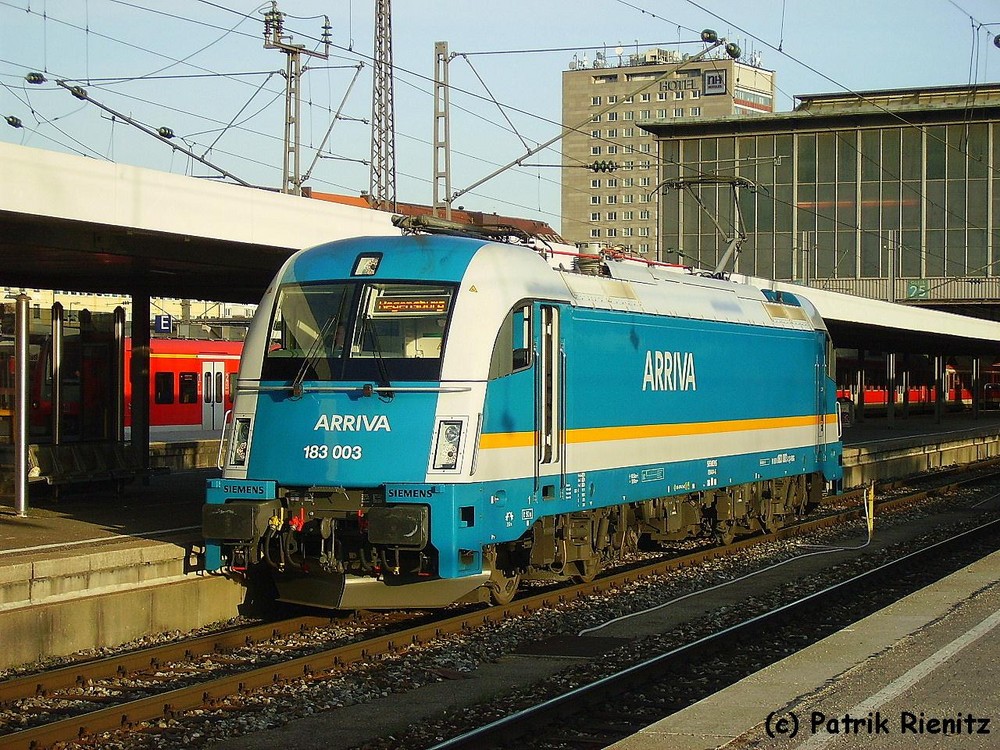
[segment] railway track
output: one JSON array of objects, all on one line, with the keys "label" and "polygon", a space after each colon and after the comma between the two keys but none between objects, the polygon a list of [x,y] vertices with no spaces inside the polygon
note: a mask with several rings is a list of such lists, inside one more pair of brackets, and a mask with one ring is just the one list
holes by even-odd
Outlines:
[{"label": "railway track", "polygon": [[[632,734],[647,725],[685,707],[802,648],[997,549],[1000,518],[968,530],[760,614],[555,697],[432,746],[431,750],[460,750],[507,746],[516,741],[519,748],[545,750],[603,747]],[[621,710],[621,705],[628,705],[627,716]]]},{"label": "railway track", "polygon": [[[390,633],[251,668],[218,657],[242,646],[330,624],[330,617],[307,617],[218,634],[19,678],[0,683],[0,707],[21,706],[37,701],[43,713],[47,697],[62,704],[67,692],[76,705],[49,711],[51,720],[10,732],[0,735],[0,748],[39,748],[81,737],[137,727],[140,723],[174,717],[189,709],[222,705],[231,697],[244,695],[257,688],[299,680],[314,680],[336,673],[350,665],[400,651],[449,634],[465,633],[486,625],[595,594],[607,593],[649,576],[661,575],[711,559],[734,555],[757,544],[809,533],[860,516],[862,511],[854,507],[800,523],[771,534],[744,539],[726,547],[714,547],[610,574],[593,582],[526,596],[506,606],[475,610],[410,627],[395,626]],[[982,481],[982,473],[968,480],[957,477],[936,488],[900,496],[879,505],[883,509],[905,505],[961,486],[964,481]],[[119,681],[126,678],[131,682],[145,681],[140,689],[114,691],[129,697],[104,694],[89,702],[83,688],[103,680]],[[215,674],[206,678],[183,665],[203,653],[215,656]],[[224,674],[218,675],[218,662],[223,662]],[[163,688],[178,682],[186,682],[181,687]],[[83,711],[88,702],[93,710]]]}]

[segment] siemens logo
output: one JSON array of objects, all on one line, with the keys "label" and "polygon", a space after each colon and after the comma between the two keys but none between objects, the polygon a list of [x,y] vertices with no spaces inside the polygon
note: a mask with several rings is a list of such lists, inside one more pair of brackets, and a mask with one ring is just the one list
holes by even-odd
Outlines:
[{"label": "siemens logo", "polygon": [[433,489],[390,489],[386,492],[389,498],[429,498],[433,497],[434,493]]},{"label": "siemens logo", "polygon": [[238,484],[223,484],[222,489],[224,493],[258,495],[265,496],[265,489],[263,486],[248,484],[244,485]]}]

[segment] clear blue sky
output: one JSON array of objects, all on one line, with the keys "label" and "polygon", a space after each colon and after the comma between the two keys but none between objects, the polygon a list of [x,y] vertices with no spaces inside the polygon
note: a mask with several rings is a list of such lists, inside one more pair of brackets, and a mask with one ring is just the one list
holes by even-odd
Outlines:
[{"label": "clear blue sky", "polygon": [[[491,3],[474,0],[395,0],[393,7],[397,189],[399,200],[427,203],[431,201],[434,42],[447,41],[453,53],[496,52],[454,58],[449,70],[452,93],[453,190],[464,188],[527,151],[520,138],[532,146],[559,133],[561,73],[574,55],[606,50],[611,58],[619,45],[628,50],[696,38],[695,31],[708,27],[762,56],[762,65],[777,72],[778,109],[790,110],[794,94],[1000,81],[1000,50],[992,42],[1000,30],[1000,6],[993,0],[756,0],[544,0]],[[17,115],[25,126],[17,130],[0,121],[2,140],[179,173],[207,175],[210,171],[54,85],[57,77],[84,85],[93,98],[154,128],[165,124],[207,158],[248,182],[278,187],[281,181],[284,92],[284,54],[263,48],[262,11],[271,5],[237,0],[0,0],[0,116]],[[308,167],[360,61],[366,64],[345,105],[325,153],[308,184],[317,190],[355,194],[367,189],[370,148],[370,119],[374,0],[280,0],[293,41],[314,49],[321,32],[322,14],[330,15],[334,47],[329,61],[313,60],[303,82],[303,166]],[[539,218],[560,227],[558,168],[514,169],[455,202],[472,209]],[[558,144],[529,160],[534,164],[559,164]],[[27,71],[43,71],[50,82],[32,87],[23,81]],[[516,135],[490,100],[490,94],[507,107]]]}]

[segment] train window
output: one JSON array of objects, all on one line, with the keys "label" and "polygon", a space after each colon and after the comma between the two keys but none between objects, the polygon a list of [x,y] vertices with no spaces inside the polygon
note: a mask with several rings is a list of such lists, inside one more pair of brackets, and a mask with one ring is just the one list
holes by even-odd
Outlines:
[{"label": "train window", "polygon": [[343,353],[347,325],[349,321],[349,307],[357,286],[355,283],[288,285],[281,290],[275,311],[272,327],[272,338],[265,359],[262,377],[280,379],[294,378],[302,366],[308,366],[305,375],[311,379],[330,380],[340,371],[337,362]]},{"label": "train window", "polygon": [[495,343],[491,359],[489,378],[494,380],[530,366],[530,306],[518,306],[511,311],[502,324]]},{"label": "train window", "polygon": [[440,358],[444,329],[451,303],[452,288],[423,285],[401,284],[373,284],[365,287],[362,303],[362,316],[352,341],[351,357],[426,358]]},{"label": "train window", "polygon": [[272,327],[272,339],[261,370],[263,379],[348,380],[435,380],[439,378],[441,358],[455,289],[453,285],[406,283],[353,283],[289,285],[281,289]]},{"label": "train window", "polygon": [[350,340],[351,344],[345,371],[351,377],[376,378],[380,381],[403,380],[431,380],[440,377],[440,365],[454,289],[451,285],[393,283],[389,284],[366,284],[362,290],[358,317]]},{"label": "train window", "polygon": [[154,378],[154,402],[157,404],[174,404],[174,373],[170,372],[157,372]]},{"label": "train window", "polygon": [[212,403],[213,397],[212,377],[211,373],[204,373],[203,399],[205,403]]},{"label": "train window", "polygon": [[197,402],[198,374],[194,372],[181,372],[179,378],[179,403],[184,404],[191,404]]},{"label": "train window", "polygon": [[214,401],[217,403],[222,403],[224,399],[223,378],[223,373],[218,371],[215,375],[215,396]]}]

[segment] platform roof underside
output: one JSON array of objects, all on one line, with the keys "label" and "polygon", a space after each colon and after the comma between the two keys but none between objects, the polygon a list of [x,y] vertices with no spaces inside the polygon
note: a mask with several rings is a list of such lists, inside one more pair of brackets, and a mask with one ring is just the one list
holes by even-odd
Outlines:
[{"label": "platform roof underside", "polygon": [[[0,286],[123,294],[146,293],[152,296],[255,303],[282,262],[298,249],[350,236],[398,236],[388,213],[335,204],[1,143],[0,160],[5,178],[0,184]],[[932,354],[1000,356],[1000,323],[768,281],[756,281],[760,287],[786,290],[807,297],[823,316],[837,347]]]}]

